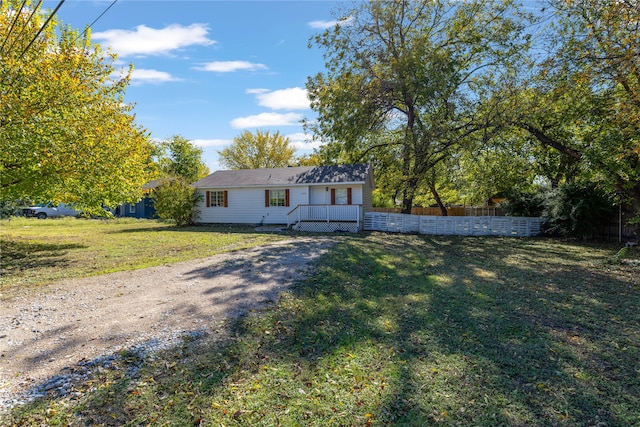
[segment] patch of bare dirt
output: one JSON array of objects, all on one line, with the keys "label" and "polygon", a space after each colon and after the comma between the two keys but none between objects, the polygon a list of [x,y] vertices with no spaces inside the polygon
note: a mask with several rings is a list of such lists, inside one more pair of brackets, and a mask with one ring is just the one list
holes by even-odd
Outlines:
[{"label": "patch of bare dirt", "polygon": [[21,296],[0,304],[0,409],[22,401],[15,396],[37,388],[66,373],[74,372],[79,364],[136,346],[165,341],[178,335],[204,331],[220,322],[240,315],[267,302],[276,300],[279,293],[295,282],[309,274],[314,262],[336,241],[334,236],[305,237],[193,261],[81,279],[65,280],[51,284],[38,293]]}]

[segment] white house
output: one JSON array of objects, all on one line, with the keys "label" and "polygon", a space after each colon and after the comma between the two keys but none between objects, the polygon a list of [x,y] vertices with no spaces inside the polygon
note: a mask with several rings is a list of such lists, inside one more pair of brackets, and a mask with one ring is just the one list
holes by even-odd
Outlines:
[{"label": "white house", "polygon": [[253,169],[217,171],[195,183],[194,187],[203,193],[204,197],[199,207],[200,213],[198,223],[210,223],[276,225],[287,225],[297,230],[310,231],[358,231],[362,229],[364,212],[371,210],[374,181],[371,166],[364,164],[348,165],[313,166],[266,169]]}]

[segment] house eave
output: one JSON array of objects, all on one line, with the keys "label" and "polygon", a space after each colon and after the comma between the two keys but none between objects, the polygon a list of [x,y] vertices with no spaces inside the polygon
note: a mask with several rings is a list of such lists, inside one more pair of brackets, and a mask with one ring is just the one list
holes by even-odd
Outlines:
[{"label": "house eave", "polygon": [[258,188],[292,187],[312,187],[333,186],[364,185],[365,181],[355,181],[351,182],[336,182],[314,183],[285,183],[255,184],[231,185],[219,185],[195,186],[196,189],[229,189]]}]

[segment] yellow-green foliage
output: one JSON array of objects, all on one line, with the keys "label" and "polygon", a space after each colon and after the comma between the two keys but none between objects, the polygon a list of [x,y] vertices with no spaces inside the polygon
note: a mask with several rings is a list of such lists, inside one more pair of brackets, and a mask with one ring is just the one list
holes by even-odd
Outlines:
[{"label": "yellow-green foliage", "polygon": [[89,34],[83,34],[53,19],[36,39],[36,34],[47,18],[37,3],[7,0],[0,7],[0,39],[3,43],[0,64],[0,180],[3,200],[25,199],[71,203],[80,208],[105,205],[115,206],[125,201],[137,201],[142,195],[142,185],[150,179],[152,146],[145,130],[135,124],[131,105],[124,104],[124,94],[130,76],[114,77],[116,56],[91,43]]}]

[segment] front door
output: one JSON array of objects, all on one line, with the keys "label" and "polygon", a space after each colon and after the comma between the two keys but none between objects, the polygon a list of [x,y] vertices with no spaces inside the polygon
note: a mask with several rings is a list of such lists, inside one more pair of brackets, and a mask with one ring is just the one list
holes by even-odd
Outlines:
[{"label": "front door", "polygon": [[328,187],[322,186],[317,186],[315,187],[310,187],[310,204],[321,205],[330,204],[330,190],[327,190]]}]

